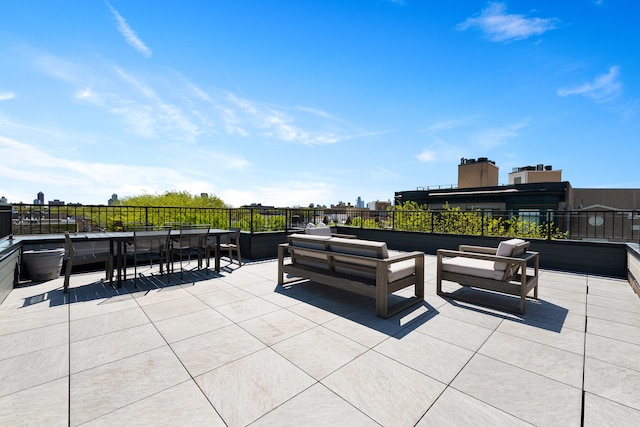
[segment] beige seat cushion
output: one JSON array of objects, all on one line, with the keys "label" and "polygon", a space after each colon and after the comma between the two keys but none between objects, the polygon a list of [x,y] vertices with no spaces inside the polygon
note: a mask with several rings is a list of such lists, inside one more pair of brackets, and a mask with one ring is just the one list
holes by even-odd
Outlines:
[{"label": "beige seat cushion", "polygon": [[[415,260],[406,260],[390,264],[387,270],[387,279],[389,283],[392,283],[403,278],[408,277],[415,273]],[[362,268],[364,265],[354,264],[350,265],[345,263],[336,264],[335,271],[340,273],[353,275],[375,281],[376,277],[375,261],[372,261],[373,265],[368,268]]]},{"label": "beige seat cushion", "polygon": [[494,269],[494,261],[484,260],[462,257],[455,257],[453,258],[442,260],[442,270],[449,272],[475,276],[480,277],[497,280],[502,280],[505,271]]}]

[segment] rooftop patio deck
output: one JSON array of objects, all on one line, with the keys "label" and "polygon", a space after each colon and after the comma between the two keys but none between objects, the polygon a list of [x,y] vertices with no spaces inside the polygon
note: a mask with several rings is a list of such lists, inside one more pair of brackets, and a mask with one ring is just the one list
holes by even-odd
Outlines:
[{"label": "rooftop patio deck", "polygon": [[36,284],[26,283],[13,290],[0,307],[0,425],[278,425],[418,426],[429,425],[554,425],[565,426],[640,425],[640,300],[624,280],[542,270],[538,301],[528,301],[526,315],[514,315],[440,298],[435,293],[435,256],[426,256],[426,297],[423,305],[385,320],[375,316],[374,300],[310,283],[278,288],[276,260],[248,261],[241,267],[224,263],[222,273],[199,271],[171,275],[169,284],[150,268],[134,289],[131,279],[118,291],[101,283],[102,273],[73,274],[68,295],[62,292],[63,278]]}]

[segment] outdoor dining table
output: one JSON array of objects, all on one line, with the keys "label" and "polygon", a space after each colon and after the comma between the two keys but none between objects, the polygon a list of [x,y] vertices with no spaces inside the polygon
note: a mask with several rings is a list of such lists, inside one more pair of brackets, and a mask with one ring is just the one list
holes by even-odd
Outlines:
[{"label": "outdoor dining table", "polygon": [[[125,244],[133,242],[134,236],[134,232],[110,232],[98,234],[101,236],[109,239],[111,253],[115,255],[116,259],[117,273],[117,286],[119,289],[122,285],[122,272],[124,265],[124,259],[126,255]],[[209,236],[216,238],[215,253],[215,271],[220,273],[220,245],[221,237],[225,235],[230,235],[234,231],[222,229],[209,229]],[[170,238],[180,237],[180,230],[170,230]],[[187,234],[191,231],[195,233],[201,233],[202,230],[195,229],[191,230],[182,230],[182,235]],[[148,235],[156,231],[146,231],[145,234]],[[156,232],[160,234],[167,232],[161,231]]]}]

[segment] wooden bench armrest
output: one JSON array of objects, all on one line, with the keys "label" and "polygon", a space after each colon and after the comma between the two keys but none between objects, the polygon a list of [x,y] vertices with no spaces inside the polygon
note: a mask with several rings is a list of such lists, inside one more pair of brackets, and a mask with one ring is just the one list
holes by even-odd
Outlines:
[{"label": "wooden bench armrest", "polygon": [[364,258],[377,260],[378,261],[383,261],[387,263],[393,263],[411,259],[415,258],[424,257],[424,253],[419,251],[413,251],[411,252],[395,253],[387,258],[381,258],[383,259],[364,257]]}]

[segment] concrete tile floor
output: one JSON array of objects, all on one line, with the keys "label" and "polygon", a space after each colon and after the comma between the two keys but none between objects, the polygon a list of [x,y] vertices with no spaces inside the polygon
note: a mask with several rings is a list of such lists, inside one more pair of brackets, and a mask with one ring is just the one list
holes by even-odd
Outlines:
[{"label": "concrete tile floor", "polygon": [[[221,274],[192,270],[182,276],[175,272],[168,282],[154,269],[144,269],[135,289],[131,280],[116,291],[102,282],[100,272],[73,275],[69,294],[62,293],[62,278],[41,283],[24,283],[13,291],[0,307],[0,425],[180,425],[277,426],[326,425],[339,426],[516,425],[565,426],[640,425],[640,300],[624,280],[542,270],[538,301],[529,301],[524,317],[435,296],[435,257],[426,256],[426,295],[424,304],[386,320],[375,317],[373,300],[306,282],[283,288],[276,285],[277,267],[275,259],[223,266]],[[477,294],[478,301],[488,297],[514,306],[510,299]]]}]

